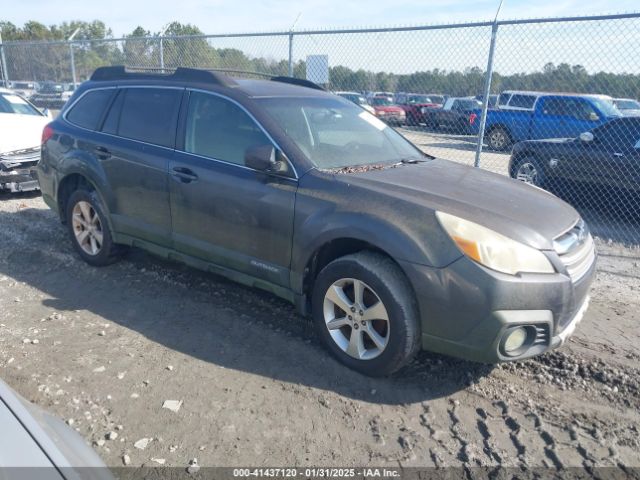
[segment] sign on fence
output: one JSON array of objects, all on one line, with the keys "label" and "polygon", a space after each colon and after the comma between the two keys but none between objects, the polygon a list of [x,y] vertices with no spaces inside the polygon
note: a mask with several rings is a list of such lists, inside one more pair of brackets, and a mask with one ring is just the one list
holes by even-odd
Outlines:
[{"label": "sign on fence", "polygon": [[321,85],[325,85],[329,83],[329,62],[328,55],[310,55],[306,57],[306,79],[310,81]]}]

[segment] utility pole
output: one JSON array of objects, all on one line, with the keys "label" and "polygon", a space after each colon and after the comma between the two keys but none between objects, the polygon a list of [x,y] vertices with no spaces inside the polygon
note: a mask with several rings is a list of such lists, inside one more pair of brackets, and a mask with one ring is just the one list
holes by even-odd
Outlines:
[{"label": "utility pole", "polygon": [[68,39],[70,51],[70,56],[72,76],[72,80],[74,88],[76,87],[77,81],[75,63],[73,45],[73,40],[80,30],[80,28],[76,28],[76,29]]}]

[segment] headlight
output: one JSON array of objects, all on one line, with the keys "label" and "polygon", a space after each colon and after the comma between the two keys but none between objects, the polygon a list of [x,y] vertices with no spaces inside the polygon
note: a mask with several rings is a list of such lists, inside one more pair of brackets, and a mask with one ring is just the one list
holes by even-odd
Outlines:
[{"label": "headlight", "polygon": [[521,272],[536,273],[555,273],[554,269],[547,257],[539,250],[520,243],[480,225],[443,212],[435,212],[443,227],[462,252],[471,259],[493,270],[513,275]]}]

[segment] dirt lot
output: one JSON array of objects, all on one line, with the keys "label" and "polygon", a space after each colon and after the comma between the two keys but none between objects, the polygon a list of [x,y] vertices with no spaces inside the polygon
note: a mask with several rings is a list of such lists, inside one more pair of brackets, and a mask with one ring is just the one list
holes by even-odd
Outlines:
[{"label": "dirt lot", "polygon": [[[573,340],[559,351],[528,362],[491,367],[425,354],[391,379],[368,379],[346,369],[328,357],[290,305],[266,294],[133,251],[121,262],[101,270],[87,266],[72,251],[63,228],[37,195],[10,196],[0,196],[0,376],[19,393],[69,422],[93,445],[109,466],[122,466],[125,454],[133,466],[162,464],[184,467],[195,457],[201,465],[396,466],[481,466],[550,467],[640,466],[640,328],[640,251],[600,243],[599,273],[593,291],[591,307]],[[183,401],[177,412],[162,407],[166,400]]]}]

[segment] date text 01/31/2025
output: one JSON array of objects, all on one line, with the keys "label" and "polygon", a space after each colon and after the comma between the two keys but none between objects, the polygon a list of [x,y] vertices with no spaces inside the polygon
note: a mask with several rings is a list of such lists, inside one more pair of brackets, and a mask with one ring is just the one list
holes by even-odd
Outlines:
[{"label": "date text 01/31/2025", "polygon": [[398,469],[380,468],[365,468],[361,469],[349,468],[307,468],[303,469],[291,468],[248,468],[244,469],[233,469],[233,478],[294,478],[298,477],[311,478],[398,478],[402,475]]}]

